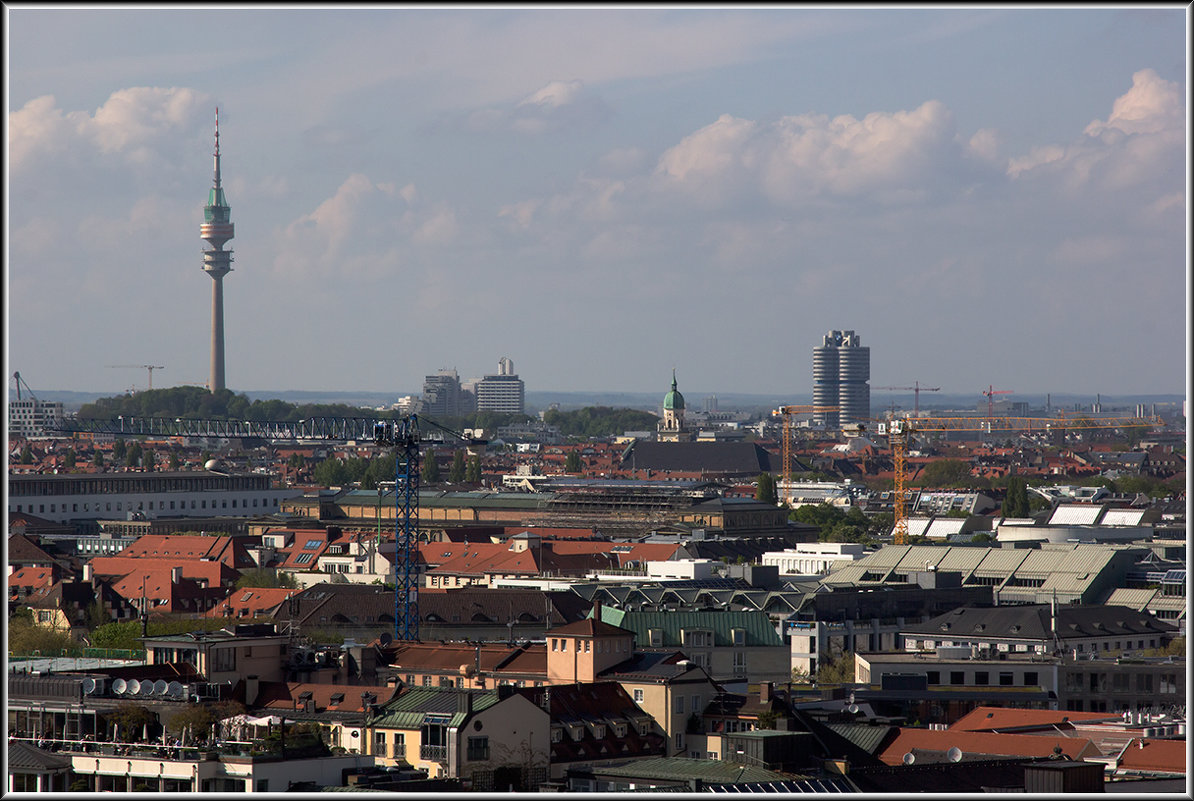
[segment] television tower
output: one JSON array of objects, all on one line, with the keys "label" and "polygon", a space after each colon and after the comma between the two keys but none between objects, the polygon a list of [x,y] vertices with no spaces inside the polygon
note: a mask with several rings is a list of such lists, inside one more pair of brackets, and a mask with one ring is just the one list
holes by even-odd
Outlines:
[{"label": "television tower", "polygon": [[230,210],[221,185],[221,172],[217,107],[216,111],[213,185],[209,192],[208,202],[204,209],[204,221],[200,227],[201,238],[211,247],[203,252],[204,270],[213,278],[212,304],[211,357],[209,390],[214,393],[225,389],[225,374],[222,279],[231,270],[232,252],[223,250],[224,244],[234,237],[234,227],[230,220]]}]

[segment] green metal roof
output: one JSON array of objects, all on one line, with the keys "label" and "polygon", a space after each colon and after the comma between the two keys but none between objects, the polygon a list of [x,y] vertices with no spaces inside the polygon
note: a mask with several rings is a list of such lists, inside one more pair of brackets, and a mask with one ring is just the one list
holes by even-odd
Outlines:
[{"label": "green metal roof", "polygon": [[732,629],[743,629],[745,633],[744,646],[783,646],[782,640],[765,611],[670,611],[661,612],[641,611],[628,611],[603,607],[601,609],[602,621],[635,632],[637,642],[643,647],[650,642],[650,629],[662,630],[662,647],[682,647],[681,631],[685,629],[699,629],[713,632],[714,646],[733,646]]},{"label": "green metal roof", "polygon": [[[429,716],[437,717],[448,726],[460,726],[469,715],[458,711],[458,699],[461,692],[451,688],[421,687],[410,689],[389,702],[383,707],[380,715],[370,721],[370,725],[380,728],[411,730],[421,728]],[[496,704],[498,700],[496,690],[479,692],[473,690],[473,713],[482,711]]]}]

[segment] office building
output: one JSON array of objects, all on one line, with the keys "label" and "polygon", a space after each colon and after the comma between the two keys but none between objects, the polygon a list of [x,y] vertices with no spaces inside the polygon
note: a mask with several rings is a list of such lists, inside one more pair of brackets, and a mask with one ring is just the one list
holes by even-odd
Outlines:
[{"label": "office building", "polygon": [[503,356],[499,361],[499,370],[497,375],[487,375],[475,382],[476,410],[503,413],[524,414],[525,385],[514,372],[513,361]]},{"label": "office building", "polygon": [[870,349],[861,345],[860,337],[851,330],[831,330],[825,336],[821,345],[813,349],[813,405],[838,407],[839,412],[827,412],[814,415],[815,421],[832,428],[865,422],[870,416]]}]

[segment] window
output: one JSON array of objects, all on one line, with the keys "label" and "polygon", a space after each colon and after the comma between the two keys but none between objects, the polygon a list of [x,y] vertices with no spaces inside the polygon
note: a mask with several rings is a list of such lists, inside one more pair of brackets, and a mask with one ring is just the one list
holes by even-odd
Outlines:
[{"label": "window", "polygon": [[741,646],[745,645],[745,630],[743,629],[736,628],[732,630],[732,645]]},{"label": "window", "polygon": [[405,757],[405,733],[394,733],[393,738],[393,749],[392,756],[396,759],[400,759]]},{"label": "window", "polygon": [[999,686],[1013,686],[1014,682],[1012,672],[999,672]]},{"label": "window", "polygon": [[662,629],[649,629],[649,642],[651,647],[658,647],[662,646]]},{"label": "window", "polygon": [[927,671],[927,684],[932,685],[940,685],[940,671]]},{"label": "window", "polygon": [[295,558],[294,563],[297,564],[307,564],[311,562],[314,554],[308,553],[301,553]]},{"label": "window", "polygon": [[644,691],[641,689],[633,689],[633,700],[637,703],[642,703],[644,699]]},{"label": "window", "polygon": [[591,641],[586,639],[584,642],[584,653],[590,653],[591,649]]},{"label": "window", "polygon": [[430,675],[424,675],[422,678],[422,686],[427,687],[432,686],[432,679]]},{"label": "window", "polygon": [[489,741],[487,736],[482,736],[478,737],[468,737],[467,760],[472,761],[479,760],[483,761],[489,759]]},{"label": "window", "polygon": [[375,732],[374,743],[374,754],[383,757],[387,756],[386,749],[386,742],[387,738],[385,732],[380,731]]},{"label": "window", "polygon": [[975,671],[975,685],[989,685],[989,673],[986,671]]},{"label": "window", "polygon": [[950,685],[961,685],[965,684],[964,675],[963,671],[951,671],[950,676]]},{"label": "window", "polygon": [[685,704],[683,695],[676,694],[673,699],[673,712],[676,714],[683,714],[685,711]]},{"label": "window", "polygon": [[309,539],[304,546],[302,550],[313,550],[318,549],[322,542],[322,540],[318,539]]},{"label": "window", "polygon": [[1039,684],[1038,673],[1034,671],[1030,671],[1024,673],[1024,686],[1036,686]]}]

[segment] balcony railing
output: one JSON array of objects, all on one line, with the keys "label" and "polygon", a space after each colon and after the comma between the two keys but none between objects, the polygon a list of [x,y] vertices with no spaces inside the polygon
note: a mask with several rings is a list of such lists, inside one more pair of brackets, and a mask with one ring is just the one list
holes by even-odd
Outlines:
[{"label": "balcony railing", "polygon": [[447,764],[447,746],[443,745],[420,745],[420,759],[443,764]]}]

